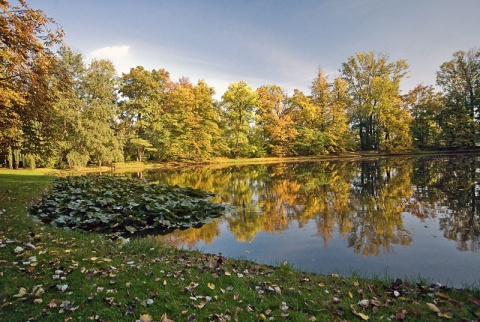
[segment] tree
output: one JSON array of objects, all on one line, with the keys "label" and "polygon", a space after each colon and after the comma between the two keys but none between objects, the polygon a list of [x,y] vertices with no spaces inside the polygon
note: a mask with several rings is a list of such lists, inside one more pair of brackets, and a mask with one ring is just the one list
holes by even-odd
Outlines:
[{"label": "tree", "polygon": [[342,152],[353,149],[353,136],[350,130],[348,122],[347,108],[349,103],[348,90],[347,83],[339,76],[334,79],[333,87],[330,94],[331,96],[330,110],[331,116],[331,122],[329,134],[329,150],[332,152]]},{"label": "tree", "polygon": [[404,150],[410,148],[411,136],[408,129],[410,119],[408,113],[402,109],[399,91],[400,82],[407,72],[408,66],[405,60],[401,60],[394,62],[388,62],[388,55],[383,53],[377,55],[373,52],[358,53],[354,56],[349,57],[347,62],[342,64],[342,79],[348,83],[350,101],[349,118],[352,127],[358,131],[361,150],[379,149],[386,150]]},{"label": "tree", "polygon": [[295,155],[317,155],[326,153],[326,146],[327,142],[326,133],[322,131],[323,123],[323,113],[319,112],[319,105],[314,104],[311,97],[296,89],[292,98],[292,103],[297,111],[295,118],[295,123],[298,134],[295,139],[294,146]]},{"label": "tree", "polygon": [[258,98],[258,107],[256,111],[257,115],[257,129],[260,133],[264,145],[269,153],[275,156],[294,155],[293,145],[297,132],[293,118],[293,107],[286,93],[277,85],[265,85],[256,90]]},{"label": "tree", "polygon": [[402,99],[406,108],[412,117],[411,130],[413,138],[413,142],[414,146],[421,149],[440,147],[440,114],[443,106],[442,101],[442,93],[436,92],[433,86],[426,86],[420,84],[406,94]]},{"label": "tree", "polygon": [[82,99],[83,95],[82,84],[86,68],[82,54],[74,51],[68,47],[61,47],[58,52],[59,60],[59,67],[68,86],[64,86],[59,93],[59,98],[55,105],[57,112],[56,127],[57,133],[56,148],[57,166],[66,161],[71,167],[75,166],[86,165],[89,159],[89,156],[86,148],[80,140],[81,126],[81,119],[84,105]]},{"label": "tree", "polygon": [[347,149],[348,133],[348,121],[346,113],[346,108],[348,104],[348,96],[346,83],[339,77],[335,78],[334,83],[329,83],[327,76],[320,67],[318,71],[317,76],[312,82],[311,88],[312,102],[316,107],[319,126],[319,130],[325,134],[325,153],[331,153],[344,151]]},{"label": "tree", "polygon": [[80,126],[81,136],[83,142],[92,159],[96,161],[99,167],[104,161],[109,163],[123,160],[122,148],[121,143],[114,130],[117,114],[116,96],[117,82],[115,68],[112,62],[108,60],[93,60],[89,65],[82,83],[83,98],[84,104]]},{"label": "tree", "polygon": [[242,81],[230,84],[227,90],[222,97],[222,105],[225,109],[226,131],[227,142],[232,156],[236,157],[243,156],[252,156],[256,155],[255,147],[251,144],[250,139],[252,135],[252,125],[253,127],[255,113],[254,112],[257,105],[257,95],[245,81]]},{"label": "tree", "polygon": [[[57,61],[52,48],[63,40],[63,30],[58,27],[53,31],[48,26],[56,26],[55,22],[41,11],[31,9],[24,0],[20,0],[18,6],[12,6],[8,1],[4,0],[0,2],[1,13],[0,20],[0,152],[11,151],[10,159],[17,167],[19,152],[35,154],[45,152],[45,146],[49,139],[51,127],[51,115],[55,92],[48,87],[54,84],[50,82]],[[28,144],[24,147],[25,135],[29,135]],[[35,103],[43,103],[37,107]]]},{"label": "tree", "polygon": [[480,122],[480,50],[475,48],[468,51],[458,51],[453,54],[453,59],[442,64],[437,74],[437,83],[444,91],[444,104],[445,108],[441,116],[442,123],[444,130],[444,138],[448,147],[468,147],[475,146],[478,136],[478,129]]},{"label": "tree", "polygon": [[160,122],[160,116],[163,112],[168,93],[172,90],[173,84],[170,79],[169,73],[163,69],[148,71],[141,66],[133,67],[128,74],[123,74],[120,85],[120,92],[126,100],[120,104],[121,110],[122,125],[127,137],[127,150],[134,149],[137,161],[142,162],[146,151],[158,151],[158,147],[154,147],[157,134],[154,128],[158,128],[156,123]]},{"label": "tree", "polygon": [[205,160],[211,157],[214,153],[214,142],[219,139],[220,131],[218,124],[219,116],[217,107],[213,103],[214,89],[201,80],[194,87],[187,78],[182,78],[179,82],[175,84],[173,90],[169,93],[167,102],[165,107],[166,111],[162,118],[162,122],[164,129],[170,137],[164,146],[164,157],[171,160]]},{"label": "tree", "polygon": [[346,108],[349,101],[348,96],[346,83],[339,77],[335,78],[334,82],[330,83],[327,76],[320,67],[315,79],[311,83],[311,96],[306,96],[299,91],[295,91],[293,98],[294,104],[297,110],[296,123],[298,135],[295,144],[296,153],[302,155],[326,154],[345,151],[349,148],[350,134],[346,112]]}]

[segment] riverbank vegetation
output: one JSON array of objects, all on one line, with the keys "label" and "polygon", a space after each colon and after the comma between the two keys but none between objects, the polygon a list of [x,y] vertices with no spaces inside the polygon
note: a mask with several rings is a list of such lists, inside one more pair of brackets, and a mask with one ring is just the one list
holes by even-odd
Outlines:
[{"label": "riverbank vegetation", "polygon": [[2,28],[0,55],[5,63],[0,66],[0,163],[7,167],[73,167],[94,164],[100,167],[123,161],[204,161],[217,157],[237,158],[333,155],[350,151],[378,151],[393,153],[415,150],[473,148],[478,141],[480,86],[480,56],[477,48],[456,51],[451,59],[440,66],[437,75],[438,92],[432,85],[420,84],[407,93],[401,93],[401,83],[408,75],[408,62],[403,59],[392,61],[387,53],[359,52],[347,58],[340,68],[337,76],[331,77],[320,68],[312,81],[309,94],[295,89],[292,94],[272,83],[253,89],[244,81],[232,83],[219,100],[215,99],[215,90],[204,81],[194,84],[186,77],[173,81],[168,71],[161,68],[150,70],[138,65],[119,77],[112,62],[108,60],[96,60],[86,63],[82,54],[72,50],[63,41],[64,32],[51,18],[21,2],[18,8],[3,0],[0,23]]},{"label": "riverbank vegetation", "polygon": [[275,267],[224,257],[220,254],[207,254],[174,249],[152,238],[132,239],[129,243],[122,239],[113,240],[92,232],[68,231],[35,223],[27,214],[27,206],[51,184],[54,178],[37,171],[18,170],[14,171],[0,170],[0,245],[1,263],[0,267],[1,321],[8,321],[62,321],[77,320],[106,321],[120,320],[133,321],[255,321],[278,320],[312,321],[375,320],[435,321],[448,319],[473,320],[480,318],[480,292],[476,289],[454,289],[420,280],[405,280],[384,276],[368,280],[359,276],[321,275],[299,272],[284,262]]}]

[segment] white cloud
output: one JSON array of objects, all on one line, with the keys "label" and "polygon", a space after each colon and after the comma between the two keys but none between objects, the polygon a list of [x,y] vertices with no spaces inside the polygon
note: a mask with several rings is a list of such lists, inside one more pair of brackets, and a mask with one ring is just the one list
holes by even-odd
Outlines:
[{"label": "white cloud", "polygon": [[130,46],[126,45],[120,45],[118,46],[112,46],[100,48],[93,51],[89,53],[87,57],[87,61],[90,61],[94,59],[107,59],[113,62],[114,65],[118,74],[125,73],[129,72],[130,68],[131,68],[136,66],[135,59],[131,57],[130,50]]},{"label": "white cloud", "polygon": [[127,57],[129,52],[130,46],[124,45],[120,46],[105,47],[95,50],[89,55],[93,58],[110,58],[108,59],[114,58]]}]

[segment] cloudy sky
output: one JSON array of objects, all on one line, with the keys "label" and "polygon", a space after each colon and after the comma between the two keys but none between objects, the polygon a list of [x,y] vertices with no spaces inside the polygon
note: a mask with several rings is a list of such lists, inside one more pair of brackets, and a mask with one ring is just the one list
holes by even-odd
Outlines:
[{"label": "cloudy sky", "polygon": [[268,84],[278,84],[290,93],[295,87],[307,93],[319,66],[327,73],[338,75],[342,63],[357,52],[373,51],[390,53],[390,60],[406,59],[410,66],[410,77],[403,82],[402,91],[408,91],[417,84],[434,85],[436,72],[442,63],[451,59],[454,52],[480,46],[480,0],[267,0],[81,0],[26,0],[32,8],[42,10],[65,29],[67,45],[82,53],[89,62],[93,57],[113,60],[119,74],[139,65],[149,70],[163,68],[170,72],[174,80],[186,75],[193,83],[202,78],[217,90],[217,96],[221,96],[230,83],[246,80],[253,89]]}]

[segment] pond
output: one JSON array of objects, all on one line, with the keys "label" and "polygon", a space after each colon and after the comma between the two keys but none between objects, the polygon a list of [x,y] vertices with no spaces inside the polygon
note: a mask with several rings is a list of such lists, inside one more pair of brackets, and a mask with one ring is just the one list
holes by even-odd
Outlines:
[{"label": "pond", "polygon": [[354,273],[367,277],[420,278],[454,287],[480,286],[480,158],[473,154],[409,157],[390,157],[350,161],[327,161],[215,167],[190,168],[177,171],[148,171],[140,174],[149,181],[165,183],[211,191],[218,195],[214,201],[232,205],[235,209],[200,228],[192,228],[157,237],[171,242],[180,247],[276,265],[285,263],[302,270],[325,274],[336,273],[346,275]]}]

